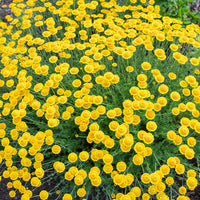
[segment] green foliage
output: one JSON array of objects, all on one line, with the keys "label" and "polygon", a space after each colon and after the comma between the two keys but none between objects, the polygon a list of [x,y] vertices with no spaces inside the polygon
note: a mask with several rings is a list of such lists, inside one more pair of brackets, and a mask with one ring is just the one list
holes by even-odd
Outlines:
[{"label": "green foliage", "polygon": [[[155,0],[155,5],[159,5],[160,7],[160,14],[163,16],[168,16],[173,18],[180,19],[183,23],[185,25],[192,24],[190,23],[199,24],[200,22],[200,12],[197,10],[195,10],[191,9],[191,5],[194,4],[198,1],[194,0]],[[128,0],[118,0],[118,4],[121,5],[130,5],[130,1]],[[138,3],[139,6],[140,3]],[[137,1],[139,2],[139,0]]]},{"label": "green foliage", "polygon": [[191,11],[190,5],[192,4],[190,3],[196,3],[196,0],[157,0],[156,3],[158,5],[161,7],[161,15],[165,15],[168,16],[182,20],[183,24],[188,24],[193,23],[198,24],[200,21],[200,12],[198,11]]}]

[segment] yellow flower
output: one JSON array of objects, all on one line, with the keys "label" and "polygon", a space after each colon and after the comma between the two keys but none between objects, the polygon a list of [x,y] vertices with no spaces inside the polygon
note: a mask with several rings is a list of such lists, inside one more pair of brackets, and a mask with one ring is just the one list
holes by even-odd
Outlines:
[{"label": "yellow flower", "polygon": [[192,94],[195,98],[196,97],[200,96],[200,90],[196,88],[192,89]]},{"label": "yellow flower", "polygon": [[111,154],[107,154],[103,156],[103,162],[106,164],[111,164],[113,161],[113,156]]},{"label": "yellow flower", "polygon": [[77,79],[75,79],[72,83],[73,87],[77,87],[76,88],[81,86],[81,80]]},{"label": "yellow flower", "polygon": [[171,168],[175,168],[175,167],[177,163],[175,158],[173,157],[171,157],[167,159],[167,165]]},{"label": "yellow flower", "polygon": [[68,158],[69,162],[73,163],[77,161],[77,157],[76,153],[70,153],[68,156]]},{"label": "yellow flower", "polygon": [[182,195],[186,194],[187,190],[184,186],[180,186],[182,187],[179,187],[179,193]]},{"label": "yellow flower", "polygon": [[70,181],[74,178],[74,174],[73,176],[69,171],[67,172],[66,172],[64,177],[65,177],[66,180]]},{"label": "yellow flower", "polygon": [[104,74],[104,78],[105,78],[110,81],[114,78],[114,74],[111,72],[107,72]]},{"label": "yellow flower", "polygon": [[180,145],[182,142],[182,137],[178,135],[177,134],[173,141],[175,145]]},{"label": "yellow flower", "polygon": [[130,59],[133,55],[133,53],[129,51],[125,51],[122,53],[122,57],[125,59]]},{"label": "yellow flower", "polygon": [[[42,162],[44,158],[44,155],[41,153],[37,153],[37,155],[35,151],[34,153],[35,157],[35,161],[38,162]],[[33,149],[34,149],[34,148],[33,147]],[[29,150],[30,150],[30,149],[29,148]],[[30,152],[29,151],[29,153],[30,153]]]},{"label": "yellow flower", "polygon": [[127,72],[133,72],[134,71],[134,67],[130,66],[127,66],[126,69]]},{"label": "yellow flower", "polygon": [[16,196],[16,192],[13,190],[12,189],[9,193],[9,195],[12,199],[13,198]]},{"label": "yellow flower", "polygon": [[194,137],[190,137],[187,139],[187,143],[190,147],[194,147],[196,144],[196,139]]},{"label": "yellow flower", "polygon": [[103,166],[103,170],[106,174],[110,174],[113,170],[113,166],[110,164],[106,164]]},{"label": "yellow flower", "polygon": [[72,198],[71,194],[64,194],[64,197],[63,195],[62,200],[72,200]]},{"label": "yellow flower", "polygon": [[66,111],[62,113],[62,118],[65,120],[69,120],[71,116],[70,112]]},{"label": "yellow flower", "polygon": [[182,91],[183,95],[186,96],[190,96],[191,92],[190,93],[190,89],[186,88],[185,87]]},{"label": "yellow flower", "polygon": [[138,87],[143,88],[147,88],[148,85],[146,81],[142,81],[144,82],[138,82]]},{"label": "yellow flower", "polygon": [[143,173],[141,177],[141,181],[145,184],[151,183],[150,182],[150,174],[147,173]]},{"label": "yellow flower", "polygon": [[140,155],[140,154],[136,154],[134,155],[132,160],[135,165],[142,165],[144,161],[143,156]]},{"label": "yellow flower", "polygon": [[133,119],[132,124],[136,125],[140,123],[141,119],[139,115],[133,115]]},{"label": "yellow flower", "polygon": [[161,178],[159,174],[156,172],[155,172],[151,174],[150,177],[150,182],[155,185],[159,183]]},{"label": "yellow flower", "polygon": [[81,175],[77,175],[76,177],[75,175],[74,182],[77,186],[78,184],[78,186],[83,184],[84,180],[82,176]]},{"label": "yellow flower", "polygon": [[137,75],[137,81],[147,81],[147,76],[144,74],[141,74]]},{"label": "yellow flower", "polygon": [[163,165],[160,167],[160,171],[165,175],[168,175],[170,173],[170,169],[167,165]]},{"label": "yellow flower", "polygon": [[171,71],[168,75],[168,77],[172,80],[176,79],[176,74],[172,72]]},{"label": "yellow flower", "polygon": [[164,76],[163,76],[160,74],[156,76],[155,77],[156,82],[161,83],[163,83],[165,79]]},{"label": "yellow flower", "polygon": [[120,81],[120,77],[119,76],[115,74],[112,80],[111,79],[111,83],[116,84]]},{"label": "yellow flower", "polygon": [[176,44],[172,44],[171,43],[170,48],[172,51],[177,51],[178,50],[178,46]]},{"label": "yellow flower", "polygon": [[77,167],[73,166],[71,167],[70,167],[68,171],[70,174],[74,176],[78,175],[78,171],[79,172]]},{"label": "yellow flower", "polygon": [[146,133],[145,135],[144,133],[143,140],[146,144],[151,144],[154,140],[154,136],[150,133]]},{"label": "yellow flower", "polygon": [[199,69],[195,69],[194,73],[198,75],[200,74],[200,70]]},{"label": "yellow flower", "polygon": [[42,190],[39,195],[41,199],[41,200],[45,200],[48,199],[49,195],[47,191],[46,190]]},{"label": "yellow flower", "polygon": [[44,174],[44,170],[41,168],[36,168],[35,173],[35,175],[39,178],[43,178]]},{"label": "yellow flower", "polygon": [[116,174],[114,177],[113,181],[116,185],[120,185],[123,181],[123,177],[124,178],[122,174]]},{"label": "yellow flower", "polygon": [[[134,147],[134,151],[139,154],[141,154],[145,149],[145,145],[142,143],[141,142],[137,142]],[[145,134],[146,134],[146,133],[145,132]]]},{"label": "yellow flower", "polygon": [[111,119],[112,119],[116,117],[116,112],[114,110],[111,110],[107,111],[107,117]]},{"label": "yellow flower", "polygon": [[148,70],[152,69],[151,68],[151,64],[147,62],[143,62],[141,65],[142,69],[147,71]]},{"label": "yellow flower", "polygon": [[173,185],[174,184],[174,180],[173,177],[167,177],[166,179],[166,183],[169,185]]},{"label": "yellow flower", "polygon": [[54,141],[53,137],[51,136],[47,136],[45,140],[46,144],[48,145],[52,145]]},{"label": "yellow flower", "polygon": [[80,151],[79,158],[82,162],[83,162],[87,161],[89,157],[89,155],[87,151],[82,151],[81,153]]},{"label": "yellow flower", "polygon": [[156,39],[159,41],[164,41],[165,39],[165,35],[163,33],[159,33],[156,35]]},{"label": "yellow flower", "polygon": [[196,187],[198,183],[196,178],[192,177],[189,177],[186,181],[187,186],[190,188],[191,186],[191,188]]},{"label": "yellow flower", "polygon": [[59,120],[54,118],[50,119],[48,121],[48,126],[51,128],[55,127],[59,125]]},{"label": "yellow flower", "polygon": [[176,173],[179,175],[184,173],[185,171],[185,166],[182,164],[177,164],[175,168]]},{"label": "yellow flower", "polygon": [[[145,193],[142,195],[142,200],[149,200],[150,199],[150,195],[148,193]],[[144,1],[144,0],[140,0],[140,1]],[[145,1],[146,1],[146,0]]]},{"label": "yellow flower", "polygon": [[165,51],[162,49],[155,49],[154,52],[154,54],[159,58],[157,59],[161,58],[162,60],[163,57],[167,57],[165,55]]},{"label": "yellow flower", "polygon": [[95,53],[93,57],[95,61],[96,60],[101,60],[103,56],[102,55],[102,54],[98,52],[96,53]]},{"label": "yellow flower", "polygon": [[193,149],[188,148],[185,152],[185,157],[190,160],[194,158],[195,153]]},{"label": "yellow flower", "polygon": [[191,169],[187,171],[187,177],[196,177],[197,173],[196,174],[195,170]]},{"label": "yellow flower", "polygon": [[187,137],[189,133],[189,129],[185,126],[181,126],[178,130],[179,134],[183,137]]},{"label": "yellow flower", "polygon": [[104,142],[105,147],[108,148],[113,148],[115,144],[114,140],[111,138],[107,138]]},{"label": "yellow flower", "polygon": [[109,124],[109,129],[113,131],[116,131],[119,125],[120,124],[116,121],[111,121]]},{"label": "yellow flower", "polygon": [[56,63],[58,59],[59,58],[55,56],[51,56],[49,59],[49,62],[52,63]]},{"label": "yellow flower", "polygon": [[53,145],[52,150],[53,153],[55,154],[59,154],[61,150],[61,147],[58,145]]},{"label": "yellow flower", "polygon": [[149,121],[148,123],[147,121],[146,127],[148,131],[150,131],[154,132],[157,128],[157,124],[153,121]]},{"label": "yellow flower", "polygon": [[152,185],[148,188],[148,193],[151,195],[155,195],[157,192],[158,184],[156,189],[156,186]]},{"label": "yellow flower", "polygon": [[180,60],[182,55],[182,54],[178,52],[174,52],[176,53],[173,53],[173,58],[177,60]]},{"label": "yellow flower", "polygon": [[127,166],[126,163],[121,161],[122,162],[118,162],[116,166],[117,170],[120,172],[124,172],[125,171]]},{"label": "yellow flower", "polygon": [[18,151],[18,155],[22,158],[26,156],[27,154],[27,150],[24,148],[22,148]]},{"label": "yellow flower", "polygon": [[59,173],[61,173],[65,170],[65,166],[64,163],[57,161],[53,164],[54,169]]},{"label": "yellow flower", "polygon": [[176,135],[177,134],[173,131],[171,130],[167,132],[167,138],[172,141],[175,139]]},{"label": "yellow flower", "polygon": [[187,110],[191,112],[195,110],[196,110],[196,105],[192,102],[187,102],[186,107]]},{"label": "yellow flower", "polygon": [[152,110],[147,110],[145,114],[145,117],[150,120],[153,120],[155,117],[155,112]]},{"label": "yellow flower", "polygon": [[170,97],[173,101],[179,101],[180,99],[180,94],[178,92],[174,91],[175,92],[171,92]]},{"label": "yellow flower", "polygon": [[183,81],[179,81],[181,82],[179,83],[181,87],[187,87],[188,86],[187,82],[182,80]]},{"label": "yellow flower", "polygon": [[159,97],[157,100],[158,104],[159,104],[163,107],[167,105],[167,99],[164,97]]},{"label": "yellow flower", "polygon": [[89,178],[90,180],[95,179],[93,180],[97,179],[97,178],[100,173],[100,172],[97,168],[95,169],[96,168],[91,168],[90,172],[89,173]]},{"label": "yellow flower", "polygon": [[79,188],[77,191],[77,195],[80,197],[84,197],[86,194],[86,190],[83,188]]},{"label": "yellow flower", "polygon": [[169,87],[166,85],[165,84],[161,84],[158,89],[159,93],[164,94],[165,94],[169,91]]},{"label": "yellow flower", "polygon": [[11,172],[10,177],[11,180],[15,180],[18,179],[18,172],[16,170],[15,172]]},{"label": "yellow flower", "polygon": [[31,177],[31,185],[34,187],[40,187],[41,186],[41,182],[37,177],[33,177],[32,179]]},{"label": "yellow flower", "polygon": [[184,155],[186,150],[190,148],[186,145],[184,144],[180,146],[179,149],[180,153]]}]

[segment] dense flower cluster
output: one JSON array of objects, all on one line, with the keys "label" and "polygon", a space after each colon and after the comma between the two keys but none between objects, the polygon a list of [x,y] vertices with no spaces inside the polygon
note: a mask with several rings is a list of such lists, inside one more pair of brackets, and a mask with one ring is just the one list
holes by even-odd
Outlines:
[{"label": "dense flower cluster", "polygon": [[[76,197],[83,199],[93,196],[97,199],[100,192],[105,195],[105,199],[128,200],[140,199],[147,200],[153,197],[159,200],[175,199],[180,200],[188,200],[187,190],[194,190],[198,184],[199,178],[199,150],[198,146],[200,130],[200,88],[199,84],[200,72],[200,59],[199,55],[200,41],[200,26],[193,24],[183,27],[180,20],[167,17],[162,17],[159,13],[160,9],[153,0],[130,0],[130,6],[119,6],[116,0],[104,1],[74,0],[13,0],[10,7],[17,19],[7,15],[6,18],[10,25],[0,21],[0,142],[0,160],[1,166],[0,179],[9,179],[7,186],[10,190],[9,195],[13,198],[17,195],[21,195],[21,200],[28,200],[37,195],[38,199],[45,200],[56,194],[59,200],[70,200]],[[54,179],[58,182],[57,186],[50,191],[41,188]],[[26,184],[35,189],[27,189]]]}]

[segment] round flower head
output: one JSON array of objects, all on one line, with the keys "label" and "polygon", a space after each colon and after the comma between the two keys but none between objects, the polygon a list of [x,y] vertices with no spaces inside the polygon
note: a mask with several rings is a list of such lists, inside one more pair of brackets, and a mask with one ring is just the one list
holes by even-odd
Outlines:
[{"label": "round flower head", "polygon": [[64,194],[64,197],[63,195],[62,200],[72,200],[72,198],[71,194]]},{"label": "round flower head", "polygon": [[167,177],[166,180],[166,184],[169,185],[173,185],[174,184],[174,180],[173,177]]},{"label": "round flower head", "polygon": [[68,158],[69,162],[73,163],[76,162],[78,157],[77,157],[76,153],[70,153],[68,156]]},{"label": "round flower head", "polygon": [[117,170],[120,172],[124,172],[126,169],[126,163],[124,162],[118,162],[116,166]]},{"label": "round flower head", "polygon": [[61,150],[61,147],[58,145],[53,145],[52,148],[52,152],[55,154],[59,154]]},{"label": "round flower head", "polygon": [[61,173],[65,170],[65,166],[64,163],[57,161],[53,164],[54,169],[59,173]]},{"label": "round flower head", "polygon": [[42,190],[39,195],[41,200],[45,200],[48,199],[49,195],[47,191],[46,190]]},{"label": "round flower head", "polygon": [[157,124],[153,121],[149,121],[148,123],[147,121],[146,127],[148,131],[154,132],[157,128]]},{"label": "round flower head", "polygon": [[13,198],[16,196],[16,192],[13,190],[12,189],[9,193],[9,195],[12,199]]},{"label": "round flower head", "polygon": [[56,63],[58,59],[56,56],[52,56],[49,58],[49,62],[52,63]]},{"label": "round flower head", "polygon": [[147,62],[143,62],[141,66],[143,70],[150,70],[151,68],[151,64]]},{"label": "round flower head", "polygon": [[86,194],[86,190],[83,188],[79,188],[77,191],[77,195],[80,197],[84,197]]},{"label": "round flower head", "polygon": [[144,161],[143,156],[139,155],[141,154],[137,154],[133,156],[133,160],[132,158],[134,164],[137,165],[142,165]]},{"label": "round flower head", "polygon": [[141,180],[144,184],[146,184],[150,183],[151,178],[150,180],[150,174],[146,173],[144,173],[143,175],[142,173]]},{"label": "round flower head", "polygon": [[88,160],[89,156],[88,152],[86,151],[82,151],[81,153],[80,151],[79,158],[80,160],[84,162]]},{"label": "round flower head", "polygon": [[180,99],[180,94],[177,92],[175,91],[170,94],[170,98],[174,101],[179,101]]}]

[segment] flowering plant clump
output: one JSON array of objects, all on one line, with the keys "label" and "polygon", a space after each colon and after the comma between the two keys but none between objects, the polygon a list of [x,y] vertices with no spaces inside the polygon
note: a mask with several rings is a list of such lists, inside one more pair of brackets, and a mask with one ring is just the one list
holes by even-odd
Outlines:
[{"label": "flowering plant clump", "polygon": [[[199,50],[200,46],[200,26],[193,24],[188,25],[184,28],[181,21],[170,17],[163,17],[159,14],[160,6],[154,6],[154,0],[130,1],[130,6],[119,6],[116,0],[107,1],[103,0],[77,0],[55,0],[51,1],[43,0],[15,0],[9,5],[16,18],[5,16],[10,25],[0,21],[0,110],[1,114],[0,125],[0,161],[1,165],[0,180],[8,179],[9,195],[13,198],[18,195],[23,200],[28,200],[34,197],[41,200],[52,199],[52,195],[57,194],[56,200],[87,199],[99,199],[104,193],[104,199],[129,200],[141,199],[146,200],[152,199],[165,200],[173,199],[182,200],[188,200],[187,191],[195,189],[198,185],[199,175],[200,107],[200,64]],[[44,189],[46,184],[57,181],[56,187],[50,190]]]}]

